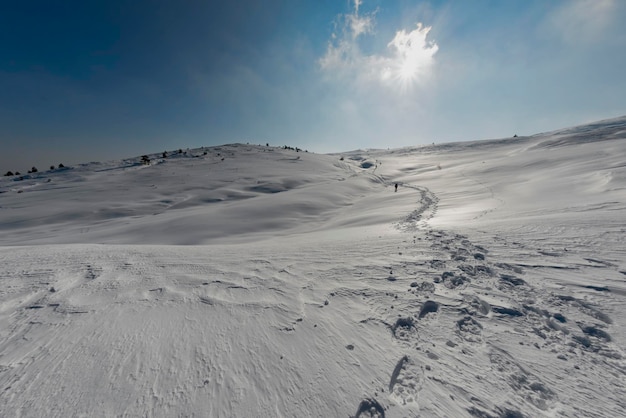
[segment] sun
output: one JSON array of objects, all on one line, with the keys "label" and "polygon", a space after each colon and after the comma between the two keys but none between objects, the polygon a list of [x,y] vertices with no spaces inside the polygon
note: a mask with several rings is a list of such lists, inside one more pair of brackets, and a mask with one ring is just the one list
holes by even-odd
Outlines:
[{"label": "sun", "polygon": [[426,77],[432,64],[434,55],[438,49],[437,43],[427,41],[427,37],[430,27],[424,27],[419,23],[416,29],[410,32],[402,30],[397,32],[395,37],[388,45],[393,54],[392,57],[387,58],[387,64],[381,74],[381,78],[385,81],[392,81],[398,85],[402,90],[407,91]]},{"label": "sun", "polygon": [[398,64],[397,74],[397,78],[401,83],[406,84],[412,84],[416,78],[418,73],[418,67],[416,62],[408,57],[404,57]]},{"label": "sun", "polygon": [[411,90],[419,80],[420,74],[420,67],[418,62],[409,56],[397,56],[381,73],[381,79],[396,86],[396,87],[405,92]]}]

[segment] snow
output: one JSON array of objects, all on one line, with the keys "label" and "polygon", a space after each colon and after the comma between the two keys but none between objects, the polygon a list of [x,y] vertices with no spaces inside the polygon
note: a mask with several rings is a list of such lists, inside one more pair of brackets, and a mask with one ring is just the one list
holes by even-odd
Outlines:
[{"label": "snow", "polygon": [[626,417],[626,316],[623,311],[626,294],[626,117],[529,137],[321,155],[273,147],[239,144],[150,155],[151,165],[141,165],[140,157],[0,179],[0,416],[293,417],[470,417]]}]

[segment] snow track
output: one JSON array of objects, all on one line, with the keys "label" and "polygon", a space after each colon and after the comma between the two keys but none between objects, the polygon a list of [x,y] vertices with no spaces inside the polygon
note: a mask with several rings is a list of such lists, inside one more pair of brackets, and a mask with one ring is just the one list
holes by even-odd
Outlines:
[{"label": "snow track", "polygon": [[[6,401],[0,408],[2,415],[85,414],[105,416],[242,415],[302,414],[303,409],[310,416],[357,414],[361,416],[478,416],[619,415],[624,405],[615,388],[623,387],[625,365],[614,327],[623,294],[591,287],[547,288],[543,284],[552,272],[582,275],[603,271],[618,273],[615,265],[594,261],[583,264],[563,262],[557,267],[531,264],[523,248],[500,259],[501,247],[475,244],[468,236],[440,230],[424,229],[361,243],[338,242],[325,249],[300,244],[264,250],[241,246],[235,251],[209,247],[77,246],[3,249],[0,255],[5,269],[3,299],[2,385]],[[593,400],[601,393],[616,395],[600,405]],[[342,263],[316,263],[321,259],[329,259],[342,253]],[[246,263],[239,263],[242,253],[249,254]],[[45,269],[20,269],[45,264]]]},{"label": "snow track", "polygon": [[[420,262],[407,262],[391,267],[396,278],[405,276],[404,283],[416,279],[405,291],[394,294],[393,310],[381,312],[393,338],[391,343],[401,349],[399,359],[390,372],[389,396],[374,398],[387,408],[387,416],[417,415],[432,416],[545,416],[557,414],[564,416],[618,416],[625,403],[617,398],[600,405],[592,399],[600,393],[623,392],[625,367],[624,353],[611,339],[612,314],[601,308],[608,302],[616,308],[623,296],[614,297],[604,291],[589,287],[584,301],[556,290],[549,291],[540,283],[545,280],[543,267],[528,268],[500,261],[487,247],[474,244],[465,236],[442,231],[427,230],[415,232],[413,241],[421,251]],[[411,246],[404,245],[402,256],[412,253]],[[425,255],[422,242],[429,243],[430,251]],[[449,406],[441,399],[454,399]],[[599,375],[607,376],[600,382],[595,382]],[[403,412],[398,415],[394,412],[399,406]]]}]

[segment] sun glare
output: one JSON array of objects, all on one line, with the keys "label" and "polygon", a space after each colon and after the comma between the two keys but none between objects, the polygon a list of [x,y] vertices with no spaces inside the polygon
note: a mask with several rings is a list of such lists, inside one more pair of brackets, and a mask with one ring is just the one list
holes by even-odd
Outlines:
[{"label": "sun glare", "polygon": [[417,68],[415,64],[412,60],[406,58],[400,62],[398,73],[398,78],[403,82],[409,82],[414,79],[417,74]]},{"label": "sun glare", "polygon": [[404,30],[398,31],[395,37],[388,45],[395,55],[390,60],[390,65],[385,70],[386,74],[381,74],[382,80],[393,80],[398,83],[401,90],[408,90],[424,76],[431,66],[434,54],[438,51],[438,47],[435,43],[427,41],[426,38],[431,28],[418,24],[416,29],[408,33]]},{"label": "sun glare", "polygon": [[340,29],[332,35],[326,53],[319,61],[321,68],[327,71],[336,71],[343,77],[350,77],[355,83],[365,83],[376,82],[385,84],[387,87],[396,88],[404,92],[411,90],[414,86],[424,83],[431,71],[434,61],[434,56],[438,50],[438,46],[434,41],[426,40],[431,28],[418,23],[416,28],[410,31],[404,30],[397,31],[394,37],[387,45],[388,49],[385,54],[364,54],[360,47],[361,38],[366,34],[374,36],[376,23],[375,12],[369,13],[358,13],[363,0],[354,0],[354,9],[352,13],[347,15],[341,15],[341,24]]}]

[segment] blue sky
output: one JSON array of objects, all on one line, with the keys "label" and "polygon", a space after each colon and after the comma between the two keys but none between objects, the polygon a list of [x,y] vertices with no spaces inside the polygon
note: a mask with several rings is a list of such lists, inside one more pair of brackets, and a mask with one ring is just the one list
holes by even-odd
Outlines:
[{"label": "blue sky", "polygon": [[316,152],[331,152],[361,148],[382,148],[530,134],[626,114],[626,2],[621,0],[452,0],[448,1],[366,0],[284,0],[220,2],[192,0],[25,1],[8,1],[0,4],[0,170],[26,170],[31,167],[104,160],[172,149],[240,142],[298,146]]}]

